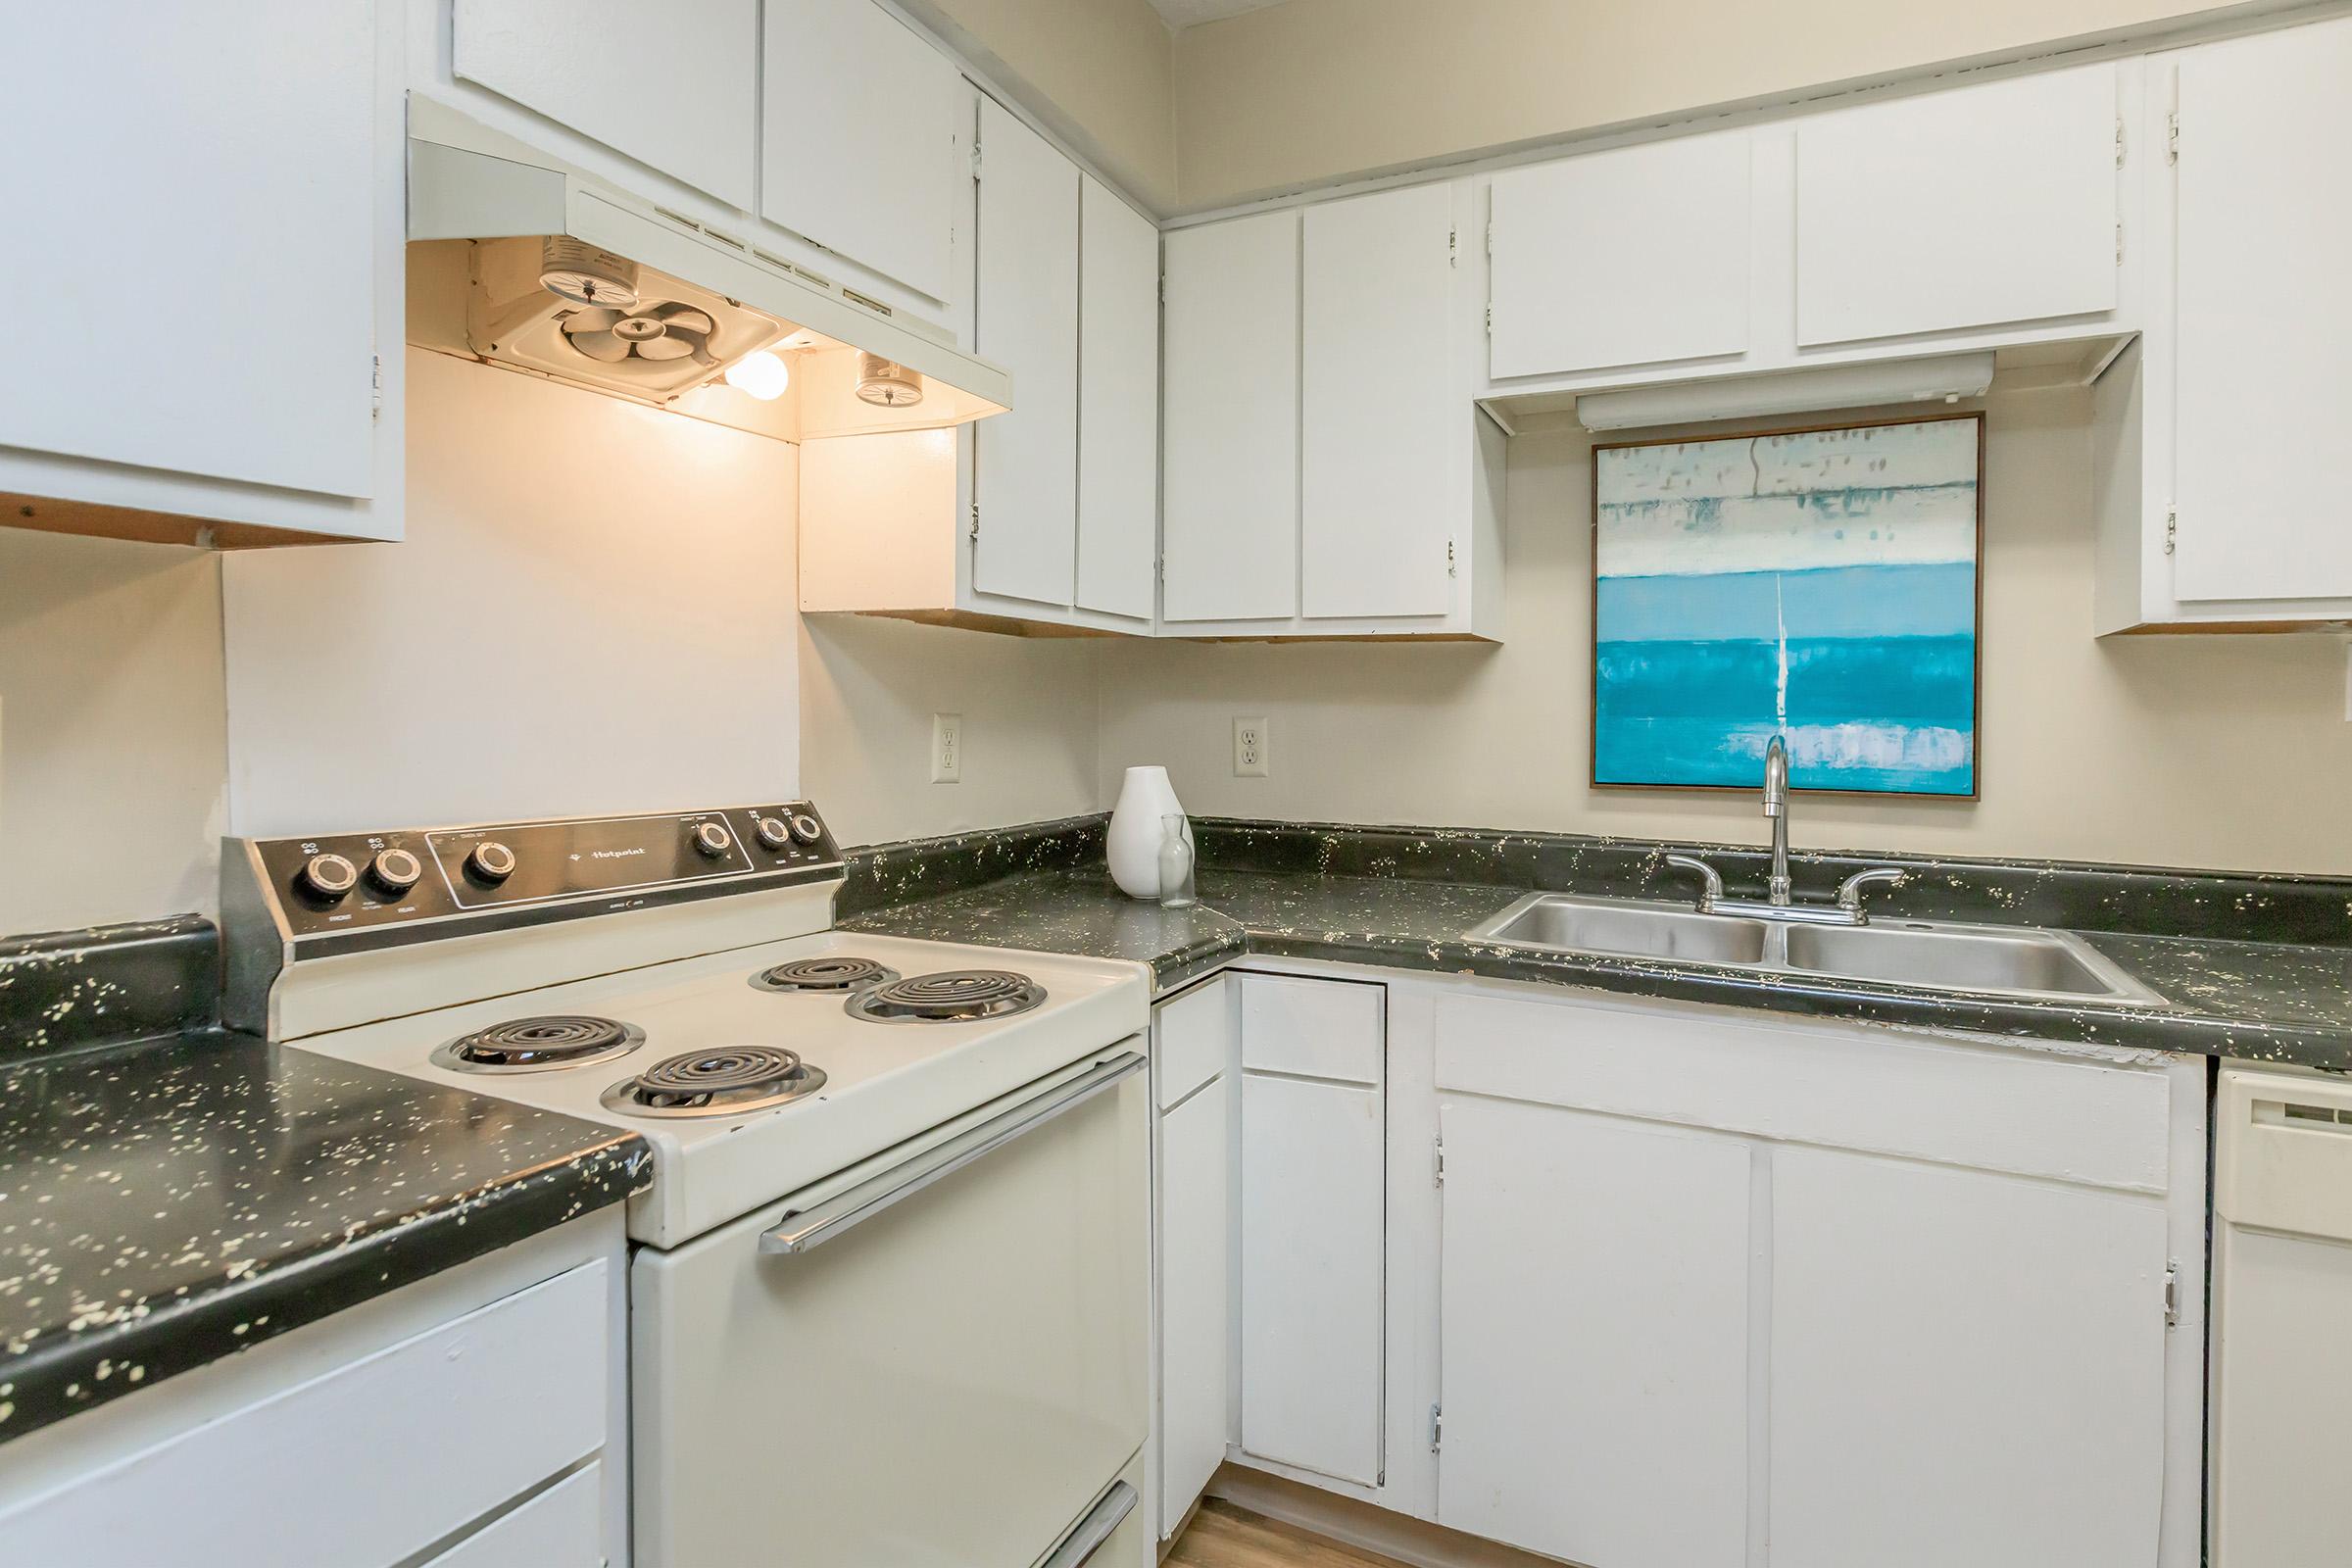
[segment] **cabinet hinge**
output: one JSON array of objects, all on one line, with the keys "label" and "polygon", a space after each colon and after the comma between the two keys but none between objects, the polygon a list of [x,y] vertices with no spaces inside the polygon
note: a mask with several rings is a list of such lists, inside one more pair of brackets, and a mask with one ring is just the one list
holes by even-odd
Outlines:
[{"label": "cabinet hinge", "polygon": [[2165,534],[2163,549],[2165,555],[2169,557],[2176,553],[2178,516],[2177,509],[2168,507],[2166,515]]},{"label": "cabinet hinge", "polygon": [[2180,117],[2176,110],[2167,116],[2168,163],[2178,164],[2180,148]]},{"label": "cabinet hinge", "polygon": [[1491,301],[1485,308],[1485,323],[1487,334],[1491,337],[1493,333],[1494,313],[1493,305]]},{"label": "cabinet hinge", "polygon": [[1163,308],[1166,302],[1166,277],[1163,271],[1158,278],[1158,302]]},{"label": "cabinet hinge", "polygon": [[1430,1450],[1434,1453],[1441,1451],[1443,1423],[1442,1404],[1434,1402],[1430,1408],[1430,1430],[1429,1441]]},{"label": "cabinet hinge", "polygon": [[980,537],[980,508],[976,501],[971,504],[969,535],[970,540],[976,544]]},{"label": "cabinet hinge", "polygon": [[1155,558],[1155,576],[1163,585],[1165,578],[1165,559],[1164,554]]},{"label": "cabinet hinge", "polygon": [[1452,539],[1448,539],[1446,546],[1446,562],[1448,577],[1453,577],[1457,575],[1456,564],[1455,543]]},{"label": "cabinet hinge", "polygon": [[371,381],[371,419],[379,419],[383,404],[383,387],[382,357],[378,354],[372,357]]},{"label": "cabinet hinge", "polygon": [[2116,226],[2116,238],[2115,257],[2116,263],[2119,267],[2123,264],[2125,247],[2124,232],[2124,224],[2119,220]]},{"label": "cabinet hinge", "polygon": [[1458,228],[1449,228],[1448,235],[1448,258],[1449,266],[1458,265]]},{"label": "cabinet hinge", "polygon": [[983,153],[980,141],[976,134],[970,149],[970,167],[972,178],[976,181],[981,178],[983,164]]},{"label": "cabinet hinge", "polygon": [[2120,170],[2126,166],[2126,122],[2120,116],[2115,122],[2115,167]]},{"label": "cabinet hinge", "polygon": [[2180,1266],[2177,1262],[2169,1263],[2165,1275],[2163,1296],[2165,1324],[2169,1328],[2178,1326],[2180,1316]]},{"label": "cabinet hinge", "polygon": [[1494,253],[1494,229],[1491,221],[1486,225],[1485,234],[1485,246],[1486,254],[1491,258]]},{"label": "cabinet hinge", "polygon": [[1443,1188],[1446,1177],[1446,1159],[1442,1136],[1433,1143],[1433,1173],[1434,1185]]}]

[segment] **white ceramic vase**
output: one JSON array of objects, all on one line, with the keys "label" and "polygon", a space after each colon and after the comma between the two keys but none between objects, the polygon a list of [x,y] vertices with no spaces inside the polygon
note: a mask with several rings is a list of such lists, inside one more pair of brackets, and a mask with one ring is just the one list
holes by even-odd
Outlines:
[{"label": "white ceramic vase", "polygon": [[1159,894],[1159,851],[1164,835],[1162,816],[1183,813],[1163,766],[1136,766],[1125,769],[1122,789],[1109,821],[1107,837],[1107,860],[1112,879],[1125,894],[1138,899],[1156,899]]}]

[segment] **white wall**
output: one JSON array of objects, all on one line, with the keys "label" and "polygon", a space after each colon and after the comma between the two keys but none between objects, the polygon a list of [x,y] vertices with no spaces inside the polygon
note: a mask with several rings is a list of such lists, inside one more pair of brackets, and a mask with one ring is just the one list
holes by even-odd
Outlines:
[{"label": "white wall", "polygon": [[[2092,638],[2087,394],[2080,390],[1995,396],[1989,406],[1984,571],[1981,802],[1967,804],[1800,796],[1792,827],[1799,846],[2352,873],[2352,815],[2341,805],[2352,762],[2342,642],[2332,636]],[[1517,437],[1508,462],[1506,638],[1503,646],[1110,645],[1104,655],[1099,800],[1110,800],[1124,765],[1165,761],[1186,808],[1197,813],[1566,831],[1638,837],[1761,842],[1765,824],[1748,797],[1592,790],[1590,781],[1591,545],[1589,435],[1558,430]],[[1237,713],[1270,718],[1270,777],[1233,777],[1229,729]]]},{"label": "white wall", "polygon": [[219,837],[224,830],[224,736],[218,558],[196,549],[0,529],[0,934],[66,928],[208,908],[214,904]]},{"label": "white wall", "polygon": [[1969,4],[1887,4],[1881,0],[1580,0],[1574,4],[1508,0],[1290,0],[1283,4],[1179,31],[1174,47],[1179,210],[1196,211],[1356,174],[1683,118],[1712,108],[1789,102],[1826,89],[1918,75],[1965,63],[2030,58],[2083,41],[2151,35],[2209,15],[2280,10],[2277,0],[2220,7],[2178,0],[1978,0]]},{"label": "white wall", "polygon": [[409,357],[409,499],[406,542],[246,553],[224,562],[231,830],[259,834],[654,809],[794,794],[800,781],[794,587],[797,448],[772,440],[415,349]]},{"label": "white wall", "polygon": [[[1020,638],[866,617],[827,615],[804,619],[801,697],[805,785],[845,843],[874,843],[1081,814],[1097,810],[1097,643],[1092,639]],[[960,714],[963,751],[959,783],[930,782],[932,715],[943,711]]]}]

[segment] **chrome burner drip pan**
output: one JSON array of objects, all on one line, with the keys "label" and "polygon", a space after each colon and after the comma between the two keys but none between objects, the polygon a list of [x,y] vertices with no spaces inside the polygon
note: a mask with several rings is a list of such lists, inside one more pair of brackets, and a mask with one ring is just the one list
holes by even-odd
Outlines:
[{"label": "chrome burner drip pan", "polygon": [[496,1074],[537,1072],[588,1064],[628,1054],[644,1042],[644,1032],[636,1026],[593,1015],[544,1015],[506,1020],[446,1043],[430,1054],[434,1064],[455,1071]]},{"label": "chrome burner drip pan", "polygon": [[608,1088],[600,1098],[605,1108],[636,1117],[694,1117],[735,1114],[779,1105],[812,1093],[827,1080],[824,1071],[806,1064],[797,1054],[777,1047],[740,1046],[672,1055]]},{"label": "chrome burner drip pan", "polygon": [[845,1005],[852,1017],[883,1023],[940,1023],[973,1021],[1009,1016],[1031,1010],[1046,1001],[1046,989],[1017,972],[974,969],[935,973],[892,981],[858,993]]}]

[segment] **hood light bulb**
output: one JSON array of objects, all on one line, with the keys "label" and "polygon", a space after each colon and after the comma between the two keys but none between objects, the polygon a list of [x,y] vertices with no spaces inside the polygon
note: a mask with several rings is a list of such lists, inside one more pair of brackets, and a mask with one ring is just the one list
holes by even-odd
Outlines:
[{"label": "hood light bulb", "polygon": [[747,355],[729,365],[724,371],[724,378],[729,385],[758,400],[771,401],[782,395],[790,385],[790,368],[781,358],[767,350],[760,350]]}]

